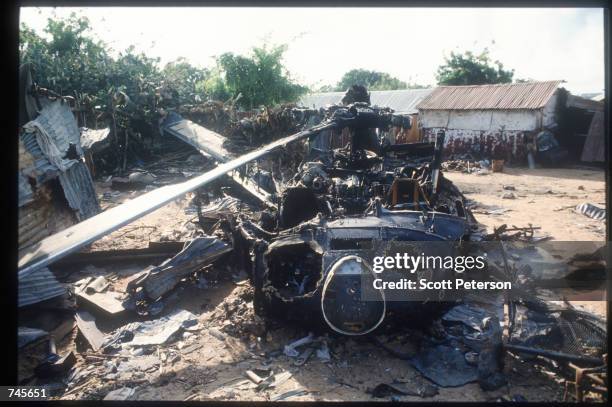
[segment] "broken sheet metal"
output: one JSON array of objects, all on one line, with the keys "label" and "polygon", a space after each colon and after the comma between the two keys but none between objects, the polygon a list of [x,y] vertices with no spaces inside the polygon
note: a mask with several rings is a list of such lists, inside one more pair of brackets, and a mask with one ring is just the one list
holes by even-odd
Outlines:
[{"label": "broken sheet metal", "polygon": [[198,150],[202,151],[220,161],[225,162],[232,158],[232,154],[223,147],[225,138],[217,133],[200,126],[189,120],[184,119],[178,114],[171,112],[162,124],[162,129],[172,135],[187,143]]},{"label": "broken sheet metal", "polygon": [[108,137],[110,133],[110,128],[96,129],[90,129],[83,126],[80,130],[80,141],[82,149],[86,152],[88,151],[97,152],[103,149],[108,145]]},{"label": "broken sheet metal", "polygon": [[110,346],[114,348],[130,347],[151,346],[164,344],[172,338],[179,330],[196,325],[198,321],[197,316],[190,312],[185,310],[177,309],[171,313],[158,319],[141,322],[132,322],[119,328],[110,335],[105,341],[101,348],[106,348]]},{"label": "broken sheet metal", "polygon": [[77,211],[77,215],[80,221],[91,217],[100,212],[100,207],[97,198],[90,172],[84,162],[79,161],[64,172],[59,173],[59,179],[68,202],[71,208]]},{"label": "broken sheet metal", "polygon": [[65,170],[75,163],[74,158],[65,158],[71,148],[74,148],[74,153],[80,157],[83,153],[80,143],[80,133],[78,129],[76,121],[68,105],[59,99],[42,109],[39,116],[35,119],[25,124],[22,128],[27,132],[32,132],[36,133],[36,139],[40,148],[51,163],[61,170]]},{"label": "broken sheet metal", "polygon": [[44,267],[30,274],[23,277],[20,276],[18,284],[18,306],[21,307],[33,304],[63,295],[66,291],[65,287],[61,285],[53,274],[48,268]]},{"label": "broken sheet metal", "polygon": [[21,136],[25,151],[20,156],[20,165],[21,173],[35,180],[37,185],[54,178],[58,175],[67,200],[71,208],[77,211],[77,217],[81,220],[92,216],[100,211],[92,180],[89,171],[81,159],[83,152],[80,142],[80,134],[75,119],[68,105],[59,101],[54,101],[44,108],[36,119],[25,124]]},{"label": "broken sheet metal", "polygon": [[225,197],[221,198],[200,209],[200,215],[205,218],[209,218],[218,219],[223,215],[230,215],[239,212],[240,200],[230,196]]},{"label": "broken sheet metal", "polygon": [[104,334],[98,329],[96,324],[95,319],[91,314],[85,311],[80,310],[75,314],[75,318],[78,328],[80,332],[90,345],[95,352],[102,348],[105,340]]},{"label": "broken sheet metal", "polygon": [[328,122],[275,141],[265,146],[225,163],[221,164],[212,170],[182,183],[162,187],[133,199],[122,205],[110,209],[43,240],[20,257],[18,264],[20,277],[24,276],[61,258],[121,227],[163,206],[188,192],[192,191],[227,173],[290,143],[316,135],[320,131],[334,127],[335,123]]},{"label": "broken sheet metal", "polygon": [[575,211],[596,220],[600,220],[605,221],[606,217],[606,208],[601,208],[597,206],[590,203],[585,202],[576,206]]},{"label": "broken sheet metal", "polygon": [[43,330],[39,329],[24,327],[18,327],[18,348],[21,348],[30,343],[46,337],[50,334]]},{"label": "broken sheet metal", "polygon": [[30,178],[33,178],[36,182],[36,184],[41,184],[51,179],[56,178],[59,171],[58,168],[51,164],[47,158],[46,158],[37,142],[35,133],[22,132],[20,139],[20,144],[23,143],[24,151],[22,152],[20,147],[19,166],[22,173]]},{"label": "broken sheet metal", "polygon": [[[144,296],[151,301],[155,301],[173,288],[187,275],[198,270],[216,260],[224,254],[229,252],[232,248],[218,239],[211,237],[201,237],[193,240],[187,243],[182,251],[172,258],[166,261],[160,265],[146,270],[134,276],[127,286],[128,291]],[[142,293],[136,293],[137,288],[142,288]]]}]

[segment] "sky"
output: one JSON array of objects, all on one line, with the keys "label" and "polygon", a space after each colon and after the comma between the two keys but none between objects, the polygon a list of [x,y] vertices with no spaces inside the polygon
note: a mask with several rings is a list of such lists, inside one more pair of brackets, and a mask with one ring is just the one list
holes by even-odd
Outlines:
[{"label": "sky", "polygon": [[162,64],[183,57],[196,66],[214,67],[214,56],[227,52],[248,54],[251,48],[267,42],[277,44],[286,43],[285,65],[294,79],[303,84],[315,87],[336,84],[345,72],[355,68],[361,68],[386,72],[404,81],[435,86],[435,72],[451,51],[463,52],[467,50],[478,52],[487,47],[493,60],[500,60],[506,69],[515,69],[515,78],[539,80],[566,80],[563,86],[573,93],[601,93],[604,89],[604,43],[603,10],[598,8],[494,8],[292,8],[279,8],[90,7],[86,8],[21,8],[20,21],[41,33],[48,19],[68,15],[73,11],[90,19],[95,36],[119,52],[131,45],[151,57],[159,57]]}]

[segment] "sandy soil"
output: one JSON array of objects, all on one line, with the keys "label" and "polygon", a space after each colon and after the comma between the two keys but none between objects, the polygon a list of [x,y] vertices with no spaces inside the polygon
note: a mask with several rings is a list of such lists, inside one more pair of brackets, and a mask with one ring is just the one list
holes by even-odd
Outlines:
[{"label": "sandy soil", "polygon": [[[391,401],[390,397],[375,399],[367,392],[380,383],[400,382],[409,387],[417,387],[424,379],[408,362],[392,356],[367,339],[328,338],[332,357],[330,361],[321,360],[314,355],[302,366],[296,366],[293,360],[282,353],[283,346],[309,333],[300,328],[276,323],[265,324],[253,315],[252,302],[244,300],[247,285],[224,282],[204,289],[191,285],[180,288],[174,302],[168,303],[167,307],[188,309],[198,315],[200,323],[198,330],[176,342],[161,346],[156,352],[181,355],[178,359],[162,365],[138,381],[105,379],[109,371],[103,364],[87,363],[79,354],[79,367],[90,369],[86,385],[63,396],[64,399],[101,398],[111,390],[126,386],[136,388],[135,398],[141,400],[272,400],[291,390],[303,390],[305,394],[289,397],[288,401],[314,400]],[[504,223],[519,226],[542,226],[541,232],[557,240],[604,240],[604,224],[573,212],[570,208],[584,201],[599,204],[605,203],[604,172],[580,169],[531,170],[508,168],[505,172],[481,176],[454,172],[445,173],[475,204],[475,217],[489,230]],[[559,401],[563,399],[564,388],[562,379],[543,368],[507,355],[505,369],[508,385],[491,392],[483,391],[476,382],[456,388],[439,388],[439,395],[425,399],[413,396],[397,397],[403,401],[493,401],[502,396],[509,398],[519,395],[530,401]],[[96,242],[93,249],[146,247],[150,240],[189,238],[197,226],[188,226],[195,217],[190,204],[191,196],[186,196]],[[278,387],[260,391],[245,377],[245,370],[268,368],[291,372],[291,377]],[[401,343],[404,351],[416,351],[409,332],[395,339]],[[501,199],[504,185],[515,186],[516,199]],[[493,208],[505,207],[511,210],[497,216],[477,212]],[[112,206],[143,192],[123,193],[114,199]],[[179,347],[202,345],[193,351],[184,355]],[[601,312],[602,305],[585,302],[585,306]],[[72,347],[75,338],[68,338],[61,346]],[[111,190],[98,184],[100,195]]]},{"label": "sandy soil", "polygon": [[[551,240],[564,241],[605,241],[605,222],[595,220],[574,211],[575,206],[586,201],[604,208],[606,204],[605,171],[599,170],[564,168],[552,169],[505,168],[503,173],[491,173],[487,175],[480,175],[449,171],[443,174],[458,186],[475,207],[472,211],[477,220],[486,227],[487,233],[492,233],[494,228],[503,224],[525,227],[531,224],[542,228],[536,234],[542,236],[550,236]],[[604,316],[608,313],[606,301],[573,301],[572,304]],[[514,186],[515,199],[502,199],[503,192],[511,192],[504,190],[504,186]],[[490,209],[506,208],[509,211],[498,214],[489,214]]]},{"label": "sandy soil", "polygon": [[[585,201],[605,208],[605,172],[600,170],[574,169],[543,169],[505,168],[503,173],[492,173],[488,175],[480,175],[445,171],[445,176],[456,184],[468,198],[478,205],[473,212],[478,221],[486,226],[489,233],[493,231],[493,227],[499,226],[504,223],[521,227],[531,225],[542,227],[540,233],[550,235],[552,239],[560,241],[605,241],[605,222],[598,221],[574,212],[573,207]],[[502,195],[505,191],[503,186],[513,186],[516,199],[503,199]],[[485,213],[490,209],[504,208],[510,210],[496,215]]]}]

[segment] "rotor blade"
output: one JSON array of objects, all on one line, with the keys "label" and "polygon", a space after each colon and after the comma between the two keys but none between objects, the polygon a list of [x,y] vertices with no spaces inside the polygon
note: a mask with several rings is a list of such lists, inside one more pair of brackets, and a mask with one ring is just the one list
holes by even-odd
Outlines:
[{"label": "rotor blade", "polygon": [[24,277],[39,268],[46,266],[63,257],[123,226],[165,205],[188,192],[204,185],[230,171],[240,167],[271,152],[275,149],[316,134],[321,131],[335,127],[333,122],[328,122],[278,140],[230,161],[221,164],[209,171],[192,179],[178,184],[161,187],[83,221],[60,232],[48,237],[29,247],[25,253],[21,255],[18,264],[20,278]]}]

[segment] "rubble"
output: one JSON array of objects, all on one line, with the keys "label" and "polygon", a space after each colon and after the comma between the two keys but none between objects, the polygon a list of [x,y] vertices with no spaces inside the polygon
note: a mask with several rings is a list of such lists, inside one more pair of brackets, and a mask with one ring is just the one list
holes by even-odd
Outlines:
[{"label": "rubble", "polygon": [[[569,338],[566,328],[580,325],[596,330],[599,323],[573,310],[559,309],[547,318],[545,312],[525,311],[518,304],[507,336],[502,335],[503,301],[494,303],[493,308],[468,300],[431,310],[421,303],[394,306],[393,313],[361,300],[359,296],[327,295],[349,291],[335,273],[358,263],[379,248],[376,241],[409,238],[409,240],[470,241],[477,223],[462,192],[441,173],[443,169],[489,174],[490,162],[470,160],[441,163],[440,154],[445,135],[440,133],[437,142],[387,146],[366,145],[372,129],[384,130],[394,113],[358,103],[317,112],[285,106],[278,110],[264,110],[257,116],[238,121],[236,112],[221,104],[209,103],[180,114],[195,121],[187,124],[183,118],[165,125],[187,125],[195,133],[203,131],[194,122],[216,123],[214,129],[222,135],[207,143],[195,143],[175,127],[173,136],[191,144],[196,150],[182,153],[183,161],[204,166],[219,162],[219,178],[231,167],[235,172],[215,185],[177,165],[173,177],[188,179],[189,186],[171,185],[172,177],[158,176],[154,165],[131,169],[125,187],[168,185],[132,200],[126,205],[148,205],[153,198],[160,205],[184,191],[195,191],[190,201],[177,209],[193,217],[197,235],[183,240],[183,234],[159,234],[167,243],[150,242],[148,248],[81,253],[54,262],[58,269],[78,268],[82,273],[67,284],[76,298],[75,318],[79,333],[89,345],[84,348],[69,336],[75,321],[53,330],[64,345],[49,374],[67,382],[60,397],[114,400],[134,400],[180,388],[173,396],[185,400],[234,398],[278,401],[318,394],[308,383],[309,375],[330,375],[322,388],[368,394],[376,398],[437,397],[439,387],[454,387],[476,382],[486,393],[512,383],[512,357],[527,360],[530,353],[549,360],[571,360],[581,365],[602,360],[603,343],[588,340],[574,354],[542,347],[548,337]],[[234,157],[317,122],[348,133],[351,141],[341,148],[325,148],[316,131],[291,140],[309,140],[292,176],[276,169],[276,159],[294,159],[277,150],[284,142],[265,150],[275,153],[251,166]],[[544,238],[534,235],[541,227],[522,228],[503,224],[484,240],[537,242]],[[383,332],[394,342],[409,347],[408,353],[392,349],[386,341],[353,341],[375,330],[377,336]],[[134,263],[128,271],[105,273],[78,266],[110,263],[119,268],[128,261]],[[424,329],[404,323],[400,316],[418,315],[429,324]],[[584,375],[602,372],[585,370],[576,378],[577,388],[584,389]],[[47,332],[38,329],[26,343],[46,338]],[[490,214],[503,215],[509,208],[480,208]],[[122,177],[111,177],[106,187],[119,187]],[[510,184],[502,192],[517,197]],[[363,279],[366,267],[350,278]],[[355,372],[370,374],[367,382]],[[124,239],[133,229],[119,231]],[[168,164],[158,164],[170,173]],[[401,378],[409,372],[415,377]]]},{"label": "rubble", "polygon": [[158,345],[165,343],[177,334],[180,329],[197,324],[197,317],[188,311],[184,310],[176,310],[166,316],[155,320],[140,322],[134,322],[126,325],[116,330],[112,335],[105,339],[101,346],[105,348],[110,347],[122,349],[147,346]]},{"label": "rubble", "polygon": [[156,301],[173,288],[185,277],[211,263],[232,249],[220,240],[210,237],[201,237],[186,243],[182,251],[156,267],[150,267],[131,277],[127,285],[127,291],[131,294],[130,306],[137,307],[142,307],[142,302],[149,304]]}]

